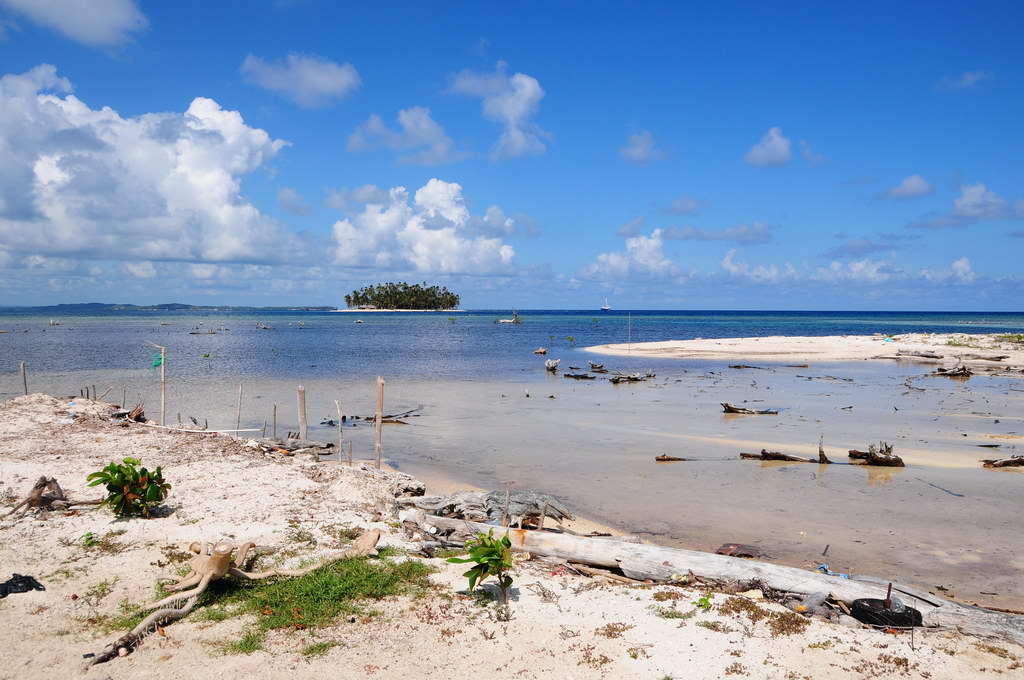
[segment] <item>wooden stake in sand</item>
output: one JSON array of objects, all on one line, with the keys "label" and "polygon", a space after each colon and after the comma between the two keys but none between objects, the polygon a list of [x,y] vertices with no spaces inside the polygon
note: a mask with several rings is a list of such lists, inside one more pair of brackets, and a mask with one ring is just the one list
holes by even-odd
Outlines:
[{"label": "wooden stake in sand", "polygon": [[384,388],[385,382],[383,378],[378,375],[377,380],[378,395],[377,393],[377,406],[375,416],[375,427],[376,431],[375,448],[375,469],[379,470],[381,466],[382,446],[382,424],[383,410]]},{"label": "wooden stake in sand", "polygon": [[238,393],[237,405],[236,414],[236,431],[240,430],[240,419],[242,399],[243,386],[240,382]]},{"label": "wooden stake in sand", "polygon": [[352,468],[353,462],[353,444],[350,440],[348,454],[348,466]]},{"label": "wooden stake in sand", "polygon": [[27,377],[26,370],[26,366],[24,360],[20,364],[20,370],[23,383],[23,387],[24,395],[28,396]]},{"label": "wooden stake in sand", "polygon": [[276,439],[277,435],[277,407],[275,403],[272,407],[272,437]]},{"label": "wooden stake in sand", "polygon": [[344,442],[343,421],[344,417],[342,408],[339,400],[335,400],[338,420],[338,438],[339,442],[338,445],[340,454],[344,452]]},{"label": "wooden stake in sand", "polygon": [[158,345],[152,342],[146,342],[150,346],[159,349],[160,353],[159,365],[161,373],[161,415],[160,424],[165,426],[166,402],[166,375],[165,371],[166,359],[166,347]]},{"label": "wooden stake in sand", "polygon": [[305,403],[305,391],[304,386],[300,385],[297,389],[298,410],[299,424],[300,429],[299,434],[301,439],[307,439],[307,427]]}]

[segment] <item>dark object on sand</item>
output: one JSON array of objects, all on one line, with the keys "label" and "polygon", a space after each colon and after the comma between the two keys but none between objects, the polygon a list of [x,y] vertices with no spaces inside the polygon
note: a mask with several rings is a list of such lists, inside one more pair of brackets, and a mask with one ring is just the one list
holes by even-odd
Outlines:
[{"label": "dark object on sand", "polygon": [[715,551],[716,554],[746,558],[765,558],[769,555],[757,547],[749,544],[725,543],[718,547]]},{"label": "dark object on sand", "polygon": [[865,598],[852,601],[851,616],[861,622],[872,626],[895,627],[907,628],[912,627],[919,627],[923,625],[922,615],[917,609],[903,605],[896,599],[891,600],[888,607],[886,600]]},{"label": "dark object on sand", "polygon": [[[856,462],[854,463],[873,466],[898,467],[905,467],[903,460],[898,456],[892,453],[893,446],[881,441],[879,446],[869,445],[869,450],[866,452],[855,450],[848,450],[848,457]],[[862,464],[856,461],[864,461]]]},{"label": "dark object on sand", "polygon": [[570,378],[578,380],[595,380],[596,376],[591,375],[583,373],[566,373],[562,375],[566,378]]},{"label": "dark object on sand", "polygon": [[897,357],[915,357],[933,359],[941,359],[942,356],[932,351],[926,350],[921,351],[917,350],[911,350],[901,349],[897,351]]},{"label": "dark object on sand", "polygon": [[956,377],[968,377],[973,375],[973,371],[960,359],[954,367],[950,368],[939,367],[933,375],[933,376]]},{"label": "dark object on sand", "polygon": [[26,576],[14,573],[12,578],[0,584],[0,598],[5,598],[8,594],[19,593],[24,593],[32,590],[45,591],[45,587],[32,576]]},{"label": "dark object on sand", "polygon": [[1024,467],[1024,456],[1018,455],[1005,459],[992,459],[982,460],[983,466],[987,468],[1018,467]]},{"label": "dark object on sand", "polygon": [[722,402],[721,405],[723,408],[725,413],[738,414],[763,415],[778,415],[778,410],[757,410],[739,407],[727,402]]},{"label": "dark object on sand", "polygon": [[657,456],[656,455],[655,460],[659,462],[667,462],[684,461],[688,460],[684,458],[671,456],[666,454],[661,454]]},{"label": "dark object on sand", "polygon": [[810,463],[829,464],[832,462],[819,450],[819,457],[817,460],[805,457],[768,451],[765,448],[759,454],[751,453],[740,453],[741,459],[748,460],[775,461]]}]

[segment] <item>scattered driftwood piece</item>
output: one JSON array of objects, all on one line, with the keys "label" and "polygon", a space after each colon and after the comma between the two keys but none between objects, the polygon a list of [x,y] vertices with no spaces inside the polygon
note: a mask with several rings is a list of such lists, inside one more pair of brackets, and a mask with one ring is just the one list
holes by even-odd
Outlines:
[{"label": "scattered driftwood piece", "polygon": [[763,449],[759,454],[753,453],[740,453],[741,459],[748,460],[775,461],[810,463],[822,463],[827,464],[831,462],[827,458],[824,460],[816,460],[811,458],[768,451]]},{"label": "scattered driftwood piece", "polygon": [[729,365],[728,367],[732,369],[747,369],[764,370],[768,370],[766,368],[755,366],[739,364],[735,365]]},{"label": "scattered driftwood piece", "polygon": [[987,468],[1018,467],[1024,467],[1024,456],[1020,455],[1016,455],[1009,458],[1003,459],[992,459],[982,460],[983,466]]},{"label": "scattered driftwood piece", "polygon": [[[508,534],[514,551],[593,565],[620,569],[627,578],[664,582],[676,580],[692,571],[697,577],[722,581],[747,581],[758,579],[764,588],[807,595],[823,592],[831,593],[834,598],[848,603],[861,598],[885,598],[886,587],[874,583],[840,578],[802,569],[726,556],[652,545],[628,543],[611,539],[591,539],[565,534],[509,528]],[[921,600],[916,603],[927,626],[948,626],[969,634],[997,636],[1024,644],[1024,617],[990,611],[938,598],[934,598],[942,603],[937,606]],[[455,532],[470,535],[492,529],[490,525],[427,515],[419,510],[405,510],[399,517],[408,526],[416,527],[433,535],[443,535]],[[894,584],[893,591],[902,592],[902,586]]]},{"label": "scattered driftwood piece", "polygon": [[972,353],[962,354],[962,359],[975,360],[983,360],[997,362],[1003,361],[1009,358],[1010,355],[984,355]]},{"label": "scattered driftwood piece", "polygon": [[[441,516],[471,520],[495,522],[500,520],[505,510],[505,492],[493,492],[459,491],[445,496],[423,496],[416,498],[399,498],[398,503],[404,505],[411,505],[419,509]],[[572,514],[559,500],[547,494],[531,491],[518,491],[510,493],[507,515],[508,524],[517,524],[522,521],[530,521],[537,523],[542,515],[560,522],[564,519],[574,519]]]},{"label": "scattered driftwood piece", "polygon": [[83,501],[73,501],[68,499],[56,479],[52,477],[41,476],[35,483],[25,499],[16,505],[7,515],[12,515],[20,509],[24,515],[29,509],[60,510],[65,510],[75,505],[98,505],[102,503],[102,499]]},{"label": "scattered driftwood piece", "polygon": [[144,403],[140,402],[133,408],[130,411],[127,415],[127,420],[135,422],[145,422],[146,420],[144,409]]},{"label": "scattered driftwood piece", "polygon": [[715,554],[746,558],[765,558],[769,555],[756,546],[747,544],[731,543],[724,543],[715,550]]},{"label": "scattered driftwood piece", "polygon": [[905,467],[903,460],[898,456],[892,453],[893,446],[881,441],[878,447],[873,444],[869,446],[869,450],[866,452],[855,450],[848,450],[848,457],[853,460],[855,464],[860,464],[872,466],[899,467]]},{"label": "scattered driftwood piece", "polygon": [[544,365],[546,370],[553,373],[557,371],[561,359],[547,359]]},{"label": "scattered driftwood piece", "polygon": [[739,407],[727,402],[722,402],[721,405],[725,413],[738,414],[761,415],[778,415],[778,410],[758,410]]},{"label": "scattered driftwood piece", "polygon": [[687,461],[688,459],[680,457],[671,456],[666,454],[661,454],[657,456],[656,455],[655,460],[659,462],[666,462]]},{"label": "scattered driftwood piece", "polygon": [[588,576],[597,577],[601,577],[616,582],[630,584],[642,584],[646,581],[629,578],[605,569],[600,569],[577,563],[569,563],[568,566],[580,573]]},{"label": "scattered driftwood piece", "polygon": [[540,347],[533,351],[534,354],[541,355],[546,355],[548,350],[544,347]]},{"label": "scattered driftwood piece", "polygon": [[595,380],[596,376],[591,375],[584,373],[566,373],[562,375],[566,378],[569,378],[577,380]]},{"label": "scattered driftwood piece", "polygon": [[973,375],[973,371],[965,364],[961,358],[954,367],[950,368],[941,367],[937,369],[933,376],[958,377],[968,377]]},{"label": "scattered driftwood piece", "polygon": [[942,355],[937,354],[933,351],[927,350],[918,350],[898,349],[896,355],[899,357],[915,357],[933,359],[942,359]]},{"label": "scattered driftwood piece", "polygon": [[613,376],[609,379],[613,384],[617,384],[625,382],[641,382],[656,377],[656,375],[649,369],[642,374],[640,373],[626,374],[619,372],[615,372]]},{"label": "scattered driftwood piece", "polygon": [[604,369],[604,364],[599,364],[594,362],[588,359],[588,363],[591,369],[591,370],[595,370],[595,371]]},{"label": "scattered driftwood piece", "polygon": [[334,448],[334,443],[332,442],[293,438],[260,438],[255,440],[262,447],[292,452],[297,450],[313,448],[322,449]]}]

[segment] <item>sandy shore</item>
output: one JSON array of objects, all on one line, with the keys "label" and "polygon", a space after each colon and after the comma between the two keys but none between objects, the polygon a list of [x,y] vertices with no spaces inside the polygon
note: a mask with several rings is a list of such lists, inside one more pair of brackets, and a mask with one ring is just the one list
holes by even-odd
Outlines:
[{"label": "sandy shore", "polygon": [[[1004,366],[1021,366],[1024,362],[1024,345],[1000,340],[998,335],[940,334],[906,334],[900,335],[797,337],[787,336],[677,340],[658,342],[610,344],[588,347],[588,351],[606,355],[691,359],[729,359],[772,362],[847,361],[897,358],[899,352],[930,351],[940,355],[938,362],[953,364],[962,356],[969,365]],[[1007,357],[998,362],[970,356],[981,357]]]},{"label": "sandy shore", "polygon": [[[153,599],[155,577],[166,570],[167,557],[193,542],[246,541],[291,548],[287,566],[329,556],[343,546],[337,532],[339,526],[381,529],[384,544],[404,549],[414,548],[397,527],[395,497],[402,475],[316,461],[307,456],[268,457],[227,436],[184,433],[109,422],[107,405],[30,395],[0,404],[0,488],[7,508],[23,497],[39,475],[56,476],[70,498],[95,498],[96,490],[85,485],[86,474],[129,454],[151,466],[160,465],[173,486],[164,511],[155,519],[120,521],[106,510],[86,509],[65,513],[34,512],[0,519],[0,565],[8,572],[36,576],[47,588],[0,599],[0,645],[7,658],[0,672],[3,678],[207,678],[211,672],[257,678],[311,677],[378,678],[488,676],[492,677],[653,678],[667,677],[842,678],[892,677],[959,678],[1018,670],[1024,651],[1018,645],[970,638],[935,630],[910,635],[840,627],[817,619],[797,635],[774,635],[767,625],[717,611],[728,597],[713,594],[710,612],[690,605],[704,593],[670,586],[623,586],[575,575],[560,565],[536,559],[517,559],[511,621],[499,621],[493,609],[466,595],[462,567],[430,558],[436,589],[417,598],[399,597],[373,604],[379,614],[314,630],[272,632],[264,649],[247,655],[221,652],[221,643],[238,639],[253,620],[243,617],[214,622],[196,612],[151,636],[132,655],[83,671],[83,654],[97,651],[121,633],[104,630],[103,621]],[[696,612],[688,619],[664,618],[657,613],[675,602],[679,612]],[[337,643],[321,657],[301,653],[316,642]],[[82,536],[109,540],[111,550],[90,549]]]}]

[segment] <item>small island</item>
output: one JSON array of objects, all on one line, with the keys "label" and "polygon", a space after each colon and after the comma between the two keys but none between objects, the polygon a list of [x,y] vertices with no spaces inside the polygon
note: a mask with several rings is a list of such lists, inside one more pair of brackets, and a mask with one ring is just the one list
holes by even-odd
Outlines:
[{"label": "small island", "polygon": [[445,287],[429,286],[425,283],[419,284],[396,283],[388,282],[359,289],[344,297],[346,304],[350,309],[373,310],[453,310],[459,306],[460,296],[451,292]]}]

